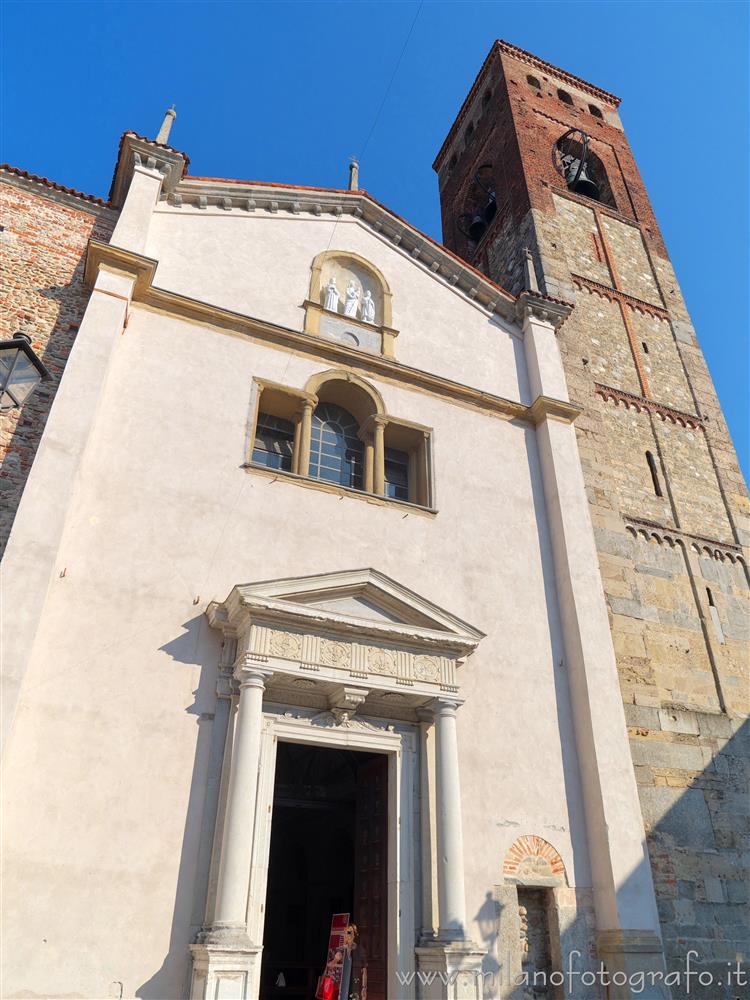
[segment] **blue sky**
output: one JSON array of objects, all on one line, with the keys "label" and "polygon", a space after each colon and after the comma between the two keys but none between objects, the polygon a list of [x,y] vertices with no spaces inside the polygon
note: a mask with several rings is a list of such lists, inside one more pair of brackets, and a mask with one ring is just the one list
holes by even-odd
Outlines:
[{"label": "blue sky", "polygon": [[463,2],[295,3],[72,3],[5,0],[0,9],[3,38],[1,159],[89,193],[107,196],[120,134],[127,129],[155,136],[165,107],[175,102],[178,116],[170,141],[191,156],[191,173],[328,186],[345,186],[349,156],[361,156],[360,181],[374,196],[439,240],[438,193],[431,163],[494,38],[504,38],[622,97],[623,119],[685,295],[746,473],[750,467],[747,412],[748,130],[748,7],[745,3]]}]

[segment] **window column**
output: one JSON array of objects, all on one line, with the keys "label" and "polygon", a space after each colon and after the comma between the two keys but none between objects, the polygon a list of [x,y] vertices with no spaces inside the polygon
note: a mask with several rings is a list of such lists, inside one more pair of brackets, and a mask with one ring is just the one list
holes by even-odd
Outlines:
[{"label": "window column", "polygon": [[294,424],[295,430],[294,435],[292,461],[292,472],[296,474],[300,474],[300,459],[302,428],[302,423],[303,411],[299,410],[294,415]]},{"label": "window column", "polygon": [[298,474],[305,476],[309,475],[309,469],[312,423],[312,417],[317,401],[312,399],[303,400],[302,409],[300,435],[300,442],[298,452],[298,466],[297,470]]},{"label": "window column", "polygon": [[386,417],[380,415],[376,415],[372,417],[373,431],[374,456],[373,483],[373,492],[381,496],[385,495],[385,460],[384,433],[385,427],[388,422]]},{"label": "window column", "polygon": [[366,433],[364,437],[364,487],[365,491],[370,493],[374,492],[374,440],[372,434]]}]

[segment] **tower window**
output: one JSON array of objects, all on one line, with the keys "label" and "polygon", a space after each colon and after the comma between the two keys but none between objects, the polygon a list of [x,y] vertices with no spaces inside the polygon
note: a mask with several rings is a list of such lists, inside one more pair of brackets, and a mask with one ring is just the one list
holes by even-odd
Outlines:
[{"label": "tower window", "polygon": [[474,123],[470,122],[468,126],[466,132],[466,136],[468,140],[473,134],[474,132]]},{"label": "tower window", "polygon": [[645,342],[642,342],[642,347],[645,354],[649,354],[649,350],[647,342],[643,341]]},{"label": "tower window", "polygon": [[588,108],[591,114],[596,118],[603,119],[603,114],[601,110],[596,106],[592,104],[588,104]]},{"label": "tower window", "polygon": [[457,154],[454,153],[451,157],[449,166],[453,169],[456,165],[458,160]]},{"label": "tower window", "polygon": [[663,494],[659,478],[657,466],[653,455],[651,451],[646,451],[646,458],[649,468],[651,474],[654,492],[657,497],[662,497]]},{"label": "tower window", "polygon": [[541,90],[541,84],[539,80],[535,76],[531,75],[527,75],[526,79],[528,84],[534,89]]},{"label": "tower window", "polygon": [[487,107],[490,101],[491,97],[491,90],[486,90],[483,95],[482,102],[483,107]]},{"label": "tower window", "polygon": [[721,644],[725,644],[726,640],[723,631],[720,618],[719,617],[718,610],[715,605],[712,593],[710,588],[706,588],[706,591],[709,605],[709,609],[717,639]]},{"label": "tower window", "polygon": [[573,106],[573,100],[570,94],[565,91],[561,89],[558,89],[557,92],[558,99],[563,103],[570,106]]}]

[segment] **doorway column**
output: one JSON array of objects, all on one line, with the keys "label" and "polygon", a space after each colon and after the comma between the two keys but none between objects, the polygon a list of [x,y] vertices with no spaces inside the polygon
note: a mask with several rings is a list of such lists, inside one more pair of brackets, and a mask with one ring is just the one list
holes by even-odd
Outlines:
[{"label": "doorway column", "polygon": [[214,932],[222,930],[239,930],[246,935],[246,910],[251,863],[262,716],[262,704],[265,681],[271,672],[252,667],[244,667],[236,672],[240,688],[240,694],[230,772],[213,927]]},{"label": "doorway column", "polygon": [[463,845],[456,714],[458,703],[440,700],[435,705],[436,751],[436,817],[438,882],[439,941],[464,940],[466,920]]},{"label": "doorway column", "polygon": [[239,1000],[249,997],[254,967],[262,946],[250,941],[247,931],[247,912],[260,756],[263,694],[266,680],[272,672],[260,668],[246,658],[234,671],[240,692],[232,749],[213,923],[191,947],[193,962],[191,998],[201,1000],[220,995]]},{"label": "doorway column", "polygon": [[[439,929],[435,941],[425,940],[416,950],[418,965],[428,984],[420,988],[421,1000],[452,1000],[456,997],[478,1000],[482,997],[482,961],[486,953],[467,938],[462,822],[456,713],[459,706],[457,701],[437,699],[432,703],[435,726],[435,769],[436,863],[437,869]],[[429,876],[423,871],[423,879]]]}]

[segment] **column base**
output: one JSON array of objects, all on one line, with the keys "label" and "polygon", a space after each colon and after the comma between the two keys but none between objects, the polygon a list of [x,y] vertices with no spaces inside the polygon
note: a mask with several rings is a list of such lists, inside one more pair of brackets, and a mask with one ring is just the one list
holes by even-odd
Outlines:
[{"label": "column base", "polygon": [[666,969],[661,940],[654,932],[645,930],[603,930],[597,936],[597,951],[611,979],[608,996],[610,1000],[670,1000],[671,992],[664,982]]},{"label": "column base", "polygon": [[[482,963],[486,953],[470,941],[463,940],[451,942],[435,941],[416,948],[417,967],[416,988],[412,996],[421,1000],[481,1000],[483,993],[483,974]],[[400,1000],[413,1000],[405,996]]]},{"label": "column base", "polygon": [[250,1000],[257,995],[257,982],[262,946],[252,944],[244,927],[216,927],[202,932],[195,943],[190,945],[192,957],[192,970],[190,1000],[214,1000],[219,997],[223,1000]]}]

